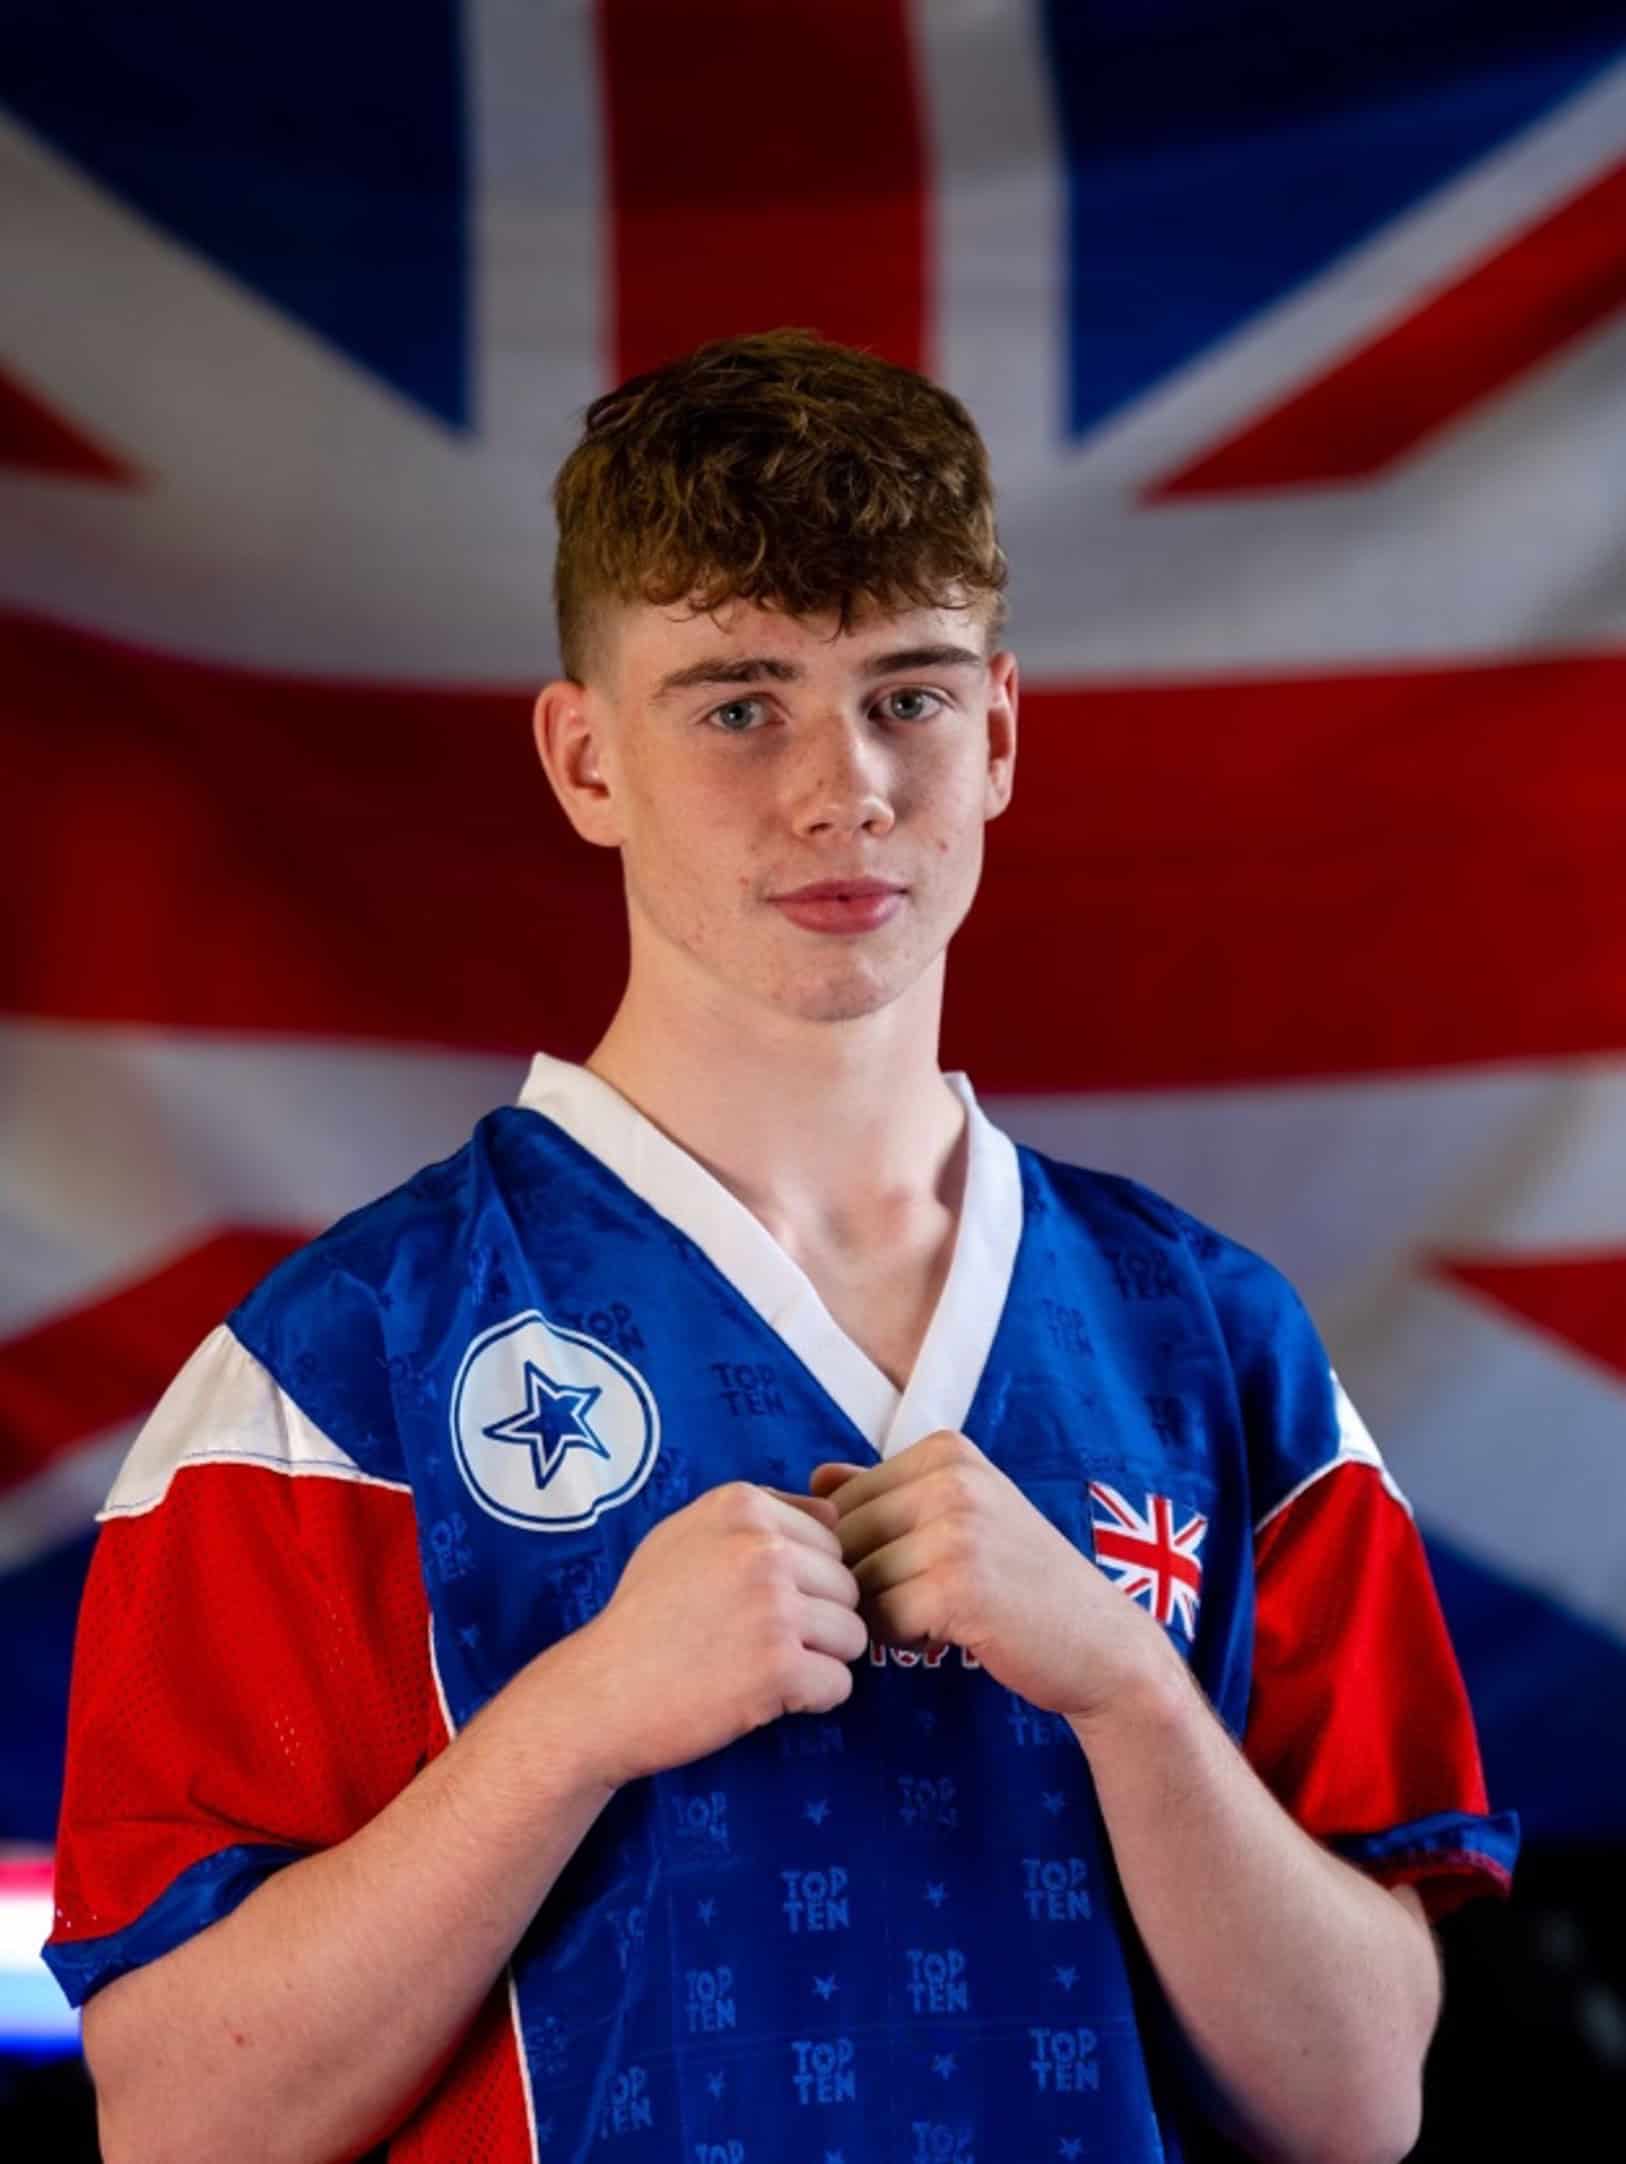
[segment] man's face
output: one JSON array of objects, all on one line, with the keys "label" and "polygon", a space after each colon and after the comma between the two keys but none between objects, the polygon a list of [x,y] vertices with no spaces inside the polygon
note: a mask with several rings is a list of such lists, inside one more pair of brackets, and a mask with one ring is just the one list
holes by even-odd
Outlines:
[{"label": "man's face", "polygon": [[972,902],[981,868],[984,824],[1008,802],[1014,761],[1016,666],[1009,652],[987,657],[980,616],[962,608],[867,614],[843,635],[833,619],[812,623],[738,601],[711,615],[647,606],[621,608],[607,629],[603,677],[581,694],[603,791],[582,831],[621,846],[637,964],[706,977],[718,988],[802,1020],[847,1020],[890,1004],[935,965]]}]

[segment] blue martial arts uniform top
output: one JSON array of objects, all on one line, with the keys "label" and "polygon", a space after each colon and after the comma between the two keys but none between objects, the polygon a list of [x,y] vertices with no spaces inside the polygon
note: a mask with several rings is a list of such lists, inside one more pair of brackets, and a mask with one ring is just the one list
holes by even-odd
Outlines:
[{"label": "blue martial arts uniform top", "polygon": [[[216,1920],[273,1870],[352,1831],[535,1655],[599,1613],[636,1545],[668,1513],[736,1478],[801,1492],[821,1460],[873,1463],[939,1428],[962,1429],[1078,1549],[1161,1620],[1223,1722],[1300,1819],[1362,1868],[1440,1896],[1507,1880],[1515,1828],[1487,1813],[1469,1720],[1410,1517],[1296,1297],[1275,1269],[1136,1184],[1016,1149],[955,1077],[971,1130],[962,1221],[942,1302],[902,1394],[837,1327],[794,1262],[712,1176],[594,1076],[539,1058],[519,1104],[483,1119],[466,1148],[340,1224],[275,1270],[185,1369],[135,1447],[110,1500],[82,1630],[52,1964],[75,1999]],[[957,1647],[928,1657],[872,1644],[847,1703],[825,1717],[787,1716],[706,1759],[623,1787],[595,1823],[527,1933],[454,2073],[396,2134],[391,2156],[719,2164],[1052,2163],[1069,2157],[1137,2164],[1198,2154],[1206,2099],[1127,1914],[1085,1759],[1067,1724],[1007,1691]],[[140,1677],[85,1651],[117,1607]],[[190,1600],[216,1630],[175,1637]],[[150,1726],[133,1736],[132,1689]]]}]

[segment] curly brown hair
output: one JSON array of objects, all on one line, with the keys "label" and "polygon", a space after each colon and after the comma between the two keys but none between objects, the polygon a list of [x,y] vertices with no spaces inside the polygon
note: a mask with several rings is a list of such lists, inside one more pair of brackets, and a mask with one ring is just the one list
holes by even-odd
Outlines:
[{"label": "curly brown hair", "polygon": [[796,328],[711,341],[598,397],[586,410],[583,437],[559,470],[553,493],[558,532],[554,595],[563,668],[579,682],[595,662],[595,613],[608,599],[710,611],[739,598],[805,618],[835,613],[844,632],[864,609],[985,605],[990,646],[1004,622],[1007,566],[997,538],[988,452],[961,401],[913,370]]}]

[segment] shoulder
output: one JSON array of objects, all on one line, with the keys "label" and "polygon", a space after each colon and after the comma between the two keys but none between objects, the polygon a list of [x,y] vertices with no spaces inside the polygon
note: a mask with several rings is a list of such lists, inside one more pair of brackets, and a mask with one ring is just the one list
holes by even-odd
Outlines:
[{"label": "shoulder", "polygon": [[1380,1454],[1343,1389],[1305,1302],[1283,1271],[1269,1259],[1135,1179],[1060,1162],[1023,1149],[1024,1182],[1037,1207],[1062,1211],[1099,1250],[1125,1302],[1144,1302],[1160,1293],[1182,1295],[1191,1326],[1213,1349],[1221,1388],[1250,1467],[1250,1487],[1262,1511],[1273,1507],[1315,1473],[1350,1458],[1381,1468]]},{"label": "shoulder", "polygon": [[395,1188],[344,1215],[277,1265],[249,1294],[229,1318],[230,1327],[246,1344],[272,1343],[295,1326],[325,1334],[354,1327],[363,1315],[387,1313],[400,1297],[410,1298],[424,1271],[444,1270],[477,1232],[482,1215],[506,1204],[527,1136],[530,1116],[504,1107],[482,1118],[468,1142],[452,1155],[421,1168]]},{"label": "shoulder", "polygon": [[228,1316],[223,1333],[248,1359],[262,1385],[362,1463],[390,1477],[399,1477],[395,1398],[411,1385],[418,1349],[434,1338],[439,1312],[485,1272],[497,1271],[512,1240],[517,1189],[547,1184],[547,1151],[537,1149],[537,1123],[530,1116],[506,1107],[484,1117],[465,1146],[343,1217],[278,1264]]},{"label": "shoulder", "polygon": [[[390,1403],[391,1375],[386,1336],[393,1285],[418,1255],[453,1252],[482,1132],[478,1128],[469,1145],[346,1216],[280,1261],[196,1348],[169,1385],[133,1443],[100,1515],[105,1519],[143,1518],[165,1500],[180,1469],[208,1465],[326,1476],[319,1491],[329,1495],[335,1481],[404,1486]],[[301,1480],[298,1494],[319,1492]]]},{"label": "shoulder", "polygon": [[1285,1275],[1267,1258],[1187,1211],[1165,1195],[1129,1176],[1077,1165],[1019,1145],[1025,1188],[1029,1201],[1061,1211],[1099,1244],[1124,1239],[1161,1250],[1200,1285],[1226,1335],[1268,1324],[1275,1310],[1303,1308]]}]

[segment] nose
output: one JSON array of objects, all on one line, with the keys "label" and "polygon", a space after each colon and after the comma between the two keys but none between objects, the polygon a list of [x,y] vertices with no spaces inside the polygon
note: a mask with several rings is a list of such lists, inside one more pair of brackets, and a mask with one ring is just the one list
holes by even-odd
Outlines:
[{"label": "nose", "polygon": [[884,747],[876,742],[863,719],[833,716],[826,725],[808,733],[793,783],[793,823],[798,834],[808,837],[886,834],[895,824],[890,766]]}]

